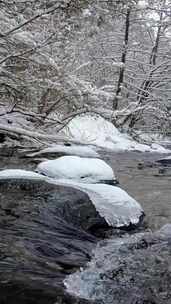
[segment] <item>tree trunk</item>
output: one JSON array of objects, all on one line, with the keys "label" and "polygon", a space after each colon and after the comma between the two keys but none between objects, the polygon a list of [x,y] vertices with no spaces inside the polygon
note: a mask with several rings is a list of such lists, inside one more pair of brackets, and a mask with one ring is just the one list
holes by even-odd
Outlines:
[{"label": "tree trunk", "polygon": [[124,79],[125,67],[127,52],[128,45],[129,39],[130,20],[130,16],[131,10],[129,7],[126,12],[125,29],[124,42],[124,46],[121,58],[121,62],[122,66],[120,68],[119,76],[117,85],[116,94],[113,103],[113,110],[116,110],[118,107],[118,102],[121,91],[122,86]]}]

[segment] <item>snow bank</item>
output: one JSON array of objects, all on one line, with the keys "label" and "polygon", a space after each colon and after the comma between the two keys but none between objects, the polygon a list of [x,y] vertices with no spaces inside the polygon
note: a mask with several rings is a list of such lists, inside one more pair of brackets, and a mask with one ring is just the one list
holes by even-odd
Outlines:
[{"label": "snow bank", "polygon": [[105,218],[106,222],[111,226],[119,228],[120,227],[126,227],[130,225],[130,224],[137,225],[140,221],[141,216],[144,214],[143,210],[138,202],[124,191],[124,190],[118,187],[104,184],[90,184],[88,183],[84,184],[76,182],[69,180],[64,179],[62,180],[56,180],[56,184],[68,185],[87,193],[95,207],[101,216]]},{"label": "snow bank", "polygon": [[37,152],[29,154],[30,157],[33,157],[38,156],[43,154],[58,153],[64,153],[69,155],[73,155],[85,157],[95,157],[93,158],[99,157],[99,155],[93,148],[85,146],[77,145],[66,146],[64,145],[53,145],[49,147]]},{"label": "snow bank", "polygon": [[111,167],[104,162],[103,160],[95,158],[83,158],[76,156],[64,156],[54,160],[50,160],[42,162],[37,166],[37,172],[42,173],[50,177],[57,179],[71,179],[85,183],[86,182],[96,182],[104,180],[112,180],[115,178],[114,173]]},{"label": "snow bank", "polygon": [[12,178],[21,179],[37,179],[41,180],[46,178],[44,176],[34,172],[30,171],[28,171],[20,169],[8,169],[0,171],[0,179],[8,179]]},{"label": "snow bank", "polygon": [[140,144],[135,141],[129,136],[118,131],[118,129],[113,126],[113,124],[107,121],[101,117],[92,116],[88,115],[83,115],[85,116],[80,116],[73,119],[69,124],[65,130],[65,134],[72,137],[75,140],[89,144],[94,144],[100,147],[111,149],[117,152],[120,151],[133,151],[135,150],[143,152],[151,152],[168,153],[169,151],[159,145],[155,144],[154,143],[151,147],[147,145]]}]

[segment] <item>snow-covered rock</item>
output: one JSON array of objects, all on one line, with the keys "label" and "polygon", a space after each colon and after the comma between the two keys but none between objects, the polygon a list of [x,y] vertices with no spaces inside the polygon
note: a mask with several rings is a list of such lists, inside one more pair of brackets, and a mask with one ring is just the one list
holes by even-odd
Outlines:
[{"label": "snow-covered rock", "polygon": [[93,148],[87,146],[77,145],[66,146],[64,145],[53,145],[49,147],[41,150],[37,152],[32,153],[28,155],[29,157],[42,156],[48,157],[49,156],[62,153],[62,154],[67,155],[73,155],[85,157],[91,157],[95,158],[100,156],[99,155]]},{"label": "snow-covered rock", "polygon": [[95,158],[83,158],[76,156],[64,156],[54,160],[50,160],[42,162],[37,166],[37,172],[56,179],[67,179],[71,180],[80,181],[83,183],[89,182],[90,183],[102,181],[106,180],[110,181],[115,179],[114,173],[111,167],[102,160]]},{"label": "snow-covered rock", "polygon": [[63,132],[65,131],[65,135],[69,135],[72,139],[89,144],[94,144],[97,146],[105,148],[110,149],[116,152],[121,151],[134,151],[134,150],[142,152],[150,152],[167,153],[170,151],[164,148],[160,145],[156,144],[153,144],[150,146],[146,144],[141,144],[135,141],[132,137],[125,133],[122,133],[110,122],[101,117],[89,115],[81,115],[83,116],[78,116],[73,119],[67,126],[67,127]]},{"label": "snow-covered rock", "polygon": [[119,228],[124,227],[128,227],[131,225],[138,225],[141,221],[144,215],[143,209],[141,208],[140,204],[125,191],[119,187],[103,184],[94,184],[84,183],[84,184],[68,180],[60,180],[56,182],[64,185],[68,184],[69,185],[83,191],[88,194],[97,211],[99,212],[100,216],[104,217],[109,226],[111,226]]},{"label": "snow-covered rock", "polygon": [[34,172],[20,169],[8,169],[0,171],[0,179],[8,179],[12,178],[19,179],[36,179],[41,180],[45,178],[44,176]]},{"label": "snow-covered rock", "polygon": [[[102,183],[104,181],[114,180],[115,178],[112,168],[101,159],[83,158],[75,156],[65,156],[55,160],[51,160],[40,163],[37,168],[37,172],[42,173],[47,176],[50,177],[49,182],[65,185],[69,185],[88,194],[97,211],[98,211],[101,217],[103,217],[109,226],[118,227],[126,227],[132,225],[137,225],[140,221],[143,214],[143,211],[139,203],[120,188]],[[101,183],[94,184],[98,182]]]},{"label": "snow-covered rock", "polygon": [[125,191],[119,187],[103,184],[86,184],[85,187],[87,189],[91,199],[100,215],[105,218],[105,219],[110,226],[117,227],[125,227],[130,225],[137,225],[140,221],[143,214],[143,211],[139,203],[133,198]]}]

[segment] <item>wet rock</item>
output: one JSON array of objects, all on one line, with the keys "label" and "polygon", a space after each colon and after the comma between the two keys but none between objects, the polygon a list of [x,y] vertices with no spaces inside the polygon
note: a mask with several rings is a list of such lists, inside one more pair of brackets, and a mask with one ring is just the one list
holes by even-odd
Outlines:
[{"label": "wet rock", "polygon": [[161,230],[156,233],[146,233],[136,234],[131,237],[111,240],[103,242],[95,251],[95,254],[92,260],[84,271],[73,274],[65,281],[67,291],[82,298],[89,300],[93,300],[97,303],[106,304],[131,304],[135,303],[142,304],[171,304],[171,225],[166,225]]},{"label": "wet rock", "polygon": [[137,168],[140,170],[144,169],[144,167],[145,167],[143,163],[138,163]]},{"label": "wet rock", "polygon": [[55,303],[58,296],[63,302],[63,298],[64,291],[62,282],[66,275],[71,273],[91,259],[91,252],[97,241],[96,237],[90,234],[92,225],[100,228],[106,225],[104,219],[100,217],[86,194],[70,187],[66,187],[49,184],[44,181],[36,180],[37,181],[14,179],[8,180],[0,180],[0,282],[0,303],[9,304],[45,304]]},{"label": "wet rock", "polygon": [[157,160],[156,162],[163,166],[170,167],[171,165],[171,154],[170,156],[163,158]]},{"label": "wet rock", "polygon": [[6,137],[4,133],[0,133],[0,143],[4,143],[5,141],[5,137]]}]

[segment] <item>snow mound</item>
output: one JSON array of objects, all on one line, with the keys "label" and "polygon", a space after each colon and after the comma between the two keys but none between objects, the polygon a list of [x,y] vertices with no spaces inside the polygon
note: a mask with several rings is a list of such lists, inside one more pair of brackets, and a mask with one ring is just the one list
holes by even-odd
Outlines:
[{"label": "snow mound", "polygon": [[117,152],[120,151],[132,151],[136,150],[142,152],[151,152],[168,153],[168,150],[157,144],[153,144],[151,147],[147,145],[138,143],[132,139],[129,135],[120,132],[113,124],[106,120],[101,117],[86,115],[82,116],[78,116],[70,122],[65,130],[65,134],[71,137],[76,140],[81,142],[94,144],[100,147],[111,149]]},{"label": "snow mound", "polygon": [[73,187],[86,193],[89,197],[94,205],[96,209],[102,217],[104,217],[109,226],[111,226],[119,228],[123,227],[127,227],[131,224],[136,226],[140,222],[141,218],[144,214],[143,210],[138,202],[129,195],[128,196],[127,192],[120,188],[115,186],[103,184],[94,184],[75,182],[71,180],[64,179],[62,180],[51,180],[50,182],[63,185],[67,185]]},{"label": "snow mound", "polygon": [[58,153],[62,152],[69,155],[73,155],[85,157],[91,157],[95,158],[100,156],[99,155],[93,148],[85,146],[77,145],[68,146],[60,145],[53,145],[49,147],[37,152],[29,154],[30,157],[33,157],[38,156],[43,154],[54,153]]},{"label": "snow mound", "polygon": [[0,171],[0,179],[8,179],[12,178],[19,179],[37,179],[41,180],[45,178],[45,177],[37,173],[30,171],[28,171],[20,169],[8,169]]},{"label": "snow mound", "polygon": [[111,180],[115,179],[114,173],[111,167],[104,162],[103,160],[95,158],[83,158],[76,156],[64,156],[54,160],[50,160],[42,162],[37,166],[37,170],[35,170],[39,173],[42,173],[50,177],[57,179],[71,179],[85,183],[88,182],[96,182],[106,180]]}]

